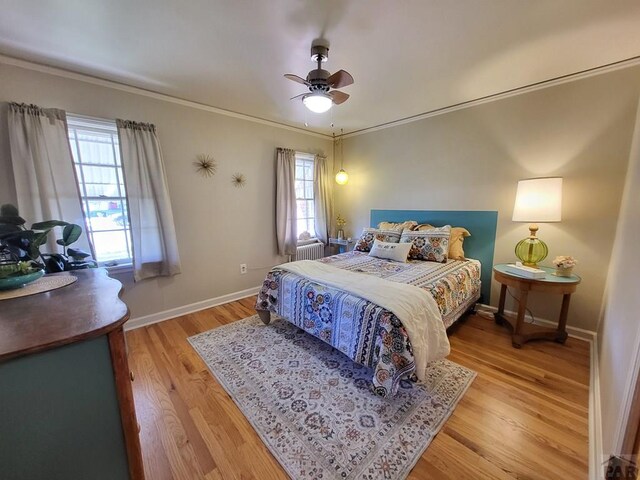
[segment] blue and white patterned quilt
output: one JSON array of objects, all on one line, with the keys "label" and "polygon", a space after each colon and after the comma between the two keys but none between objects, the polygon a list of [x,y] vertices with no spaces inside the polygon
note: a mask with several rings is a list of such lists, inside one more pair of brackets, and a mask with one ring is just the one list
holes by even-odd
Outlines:
[{"label": "blue and white patterned quilt", "polygon": [[[256,309],[271,311],[336,348],[353,360],[374,370],[373,381],[374,392],[382,396],[394,395],[401,380],[412,375],[416,369],[410,339],[400,320],[391,312],[375,304],[344,291],[316,283],[293,273],[275,267],[267,275],[257,299]],[[350,252],[318,260],[339,268],[413,285],[426,289],[435,299],[446,327],[450,326],[466,308],[471,299],[477,300],[480,292],[480,264],[474,260],[442,263],[418,261],[402,263],[376,258],[360,252]]]}]

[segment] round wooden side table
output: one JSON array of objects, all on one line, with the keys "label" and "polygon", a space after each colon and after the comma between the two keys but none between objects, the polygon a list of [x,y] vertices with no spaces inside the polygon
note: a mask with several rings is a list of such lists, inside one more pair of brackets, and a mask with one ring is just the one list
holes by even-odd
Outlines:
[{"label": "round wooden side table", "polygon": [[[501,284],[500,296],[498,310],[494,315],[496,323],[500,325],[506,323],[512,328],[512,345],[516,348],[521,348],[523,344],[531,340],[538,339],[552,340],[563,344],[567,339],[566,326],[571,294],[575,292],[582,279],[576,275],[568,277],[555,276],[555,269],[547,267],[538,267],[546,271],[546,277],[539,279],[533,279],[524,277],[506,270],[507,264],[498,264],[493,267],[494,279]],[[563,295],[561,308],[557,329],[526,323],[524,321],[529,290]],[[504,310],[507,288],[512,287],[520,291],[518,311],[515,319],[505,315]]]}]

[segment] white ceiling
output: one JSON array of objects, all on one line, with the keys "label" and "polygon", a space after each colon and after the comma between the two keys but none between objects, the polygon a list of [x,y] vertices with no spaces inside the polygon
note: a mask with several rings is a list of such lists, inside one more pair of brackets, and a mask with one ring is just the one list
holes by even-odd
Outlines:
[{"label": "white ceiling", "polygon": [[[289,98],[305,91],[304,86],[282,78],[285,72],[303,76],[314,67],[308,55],[312,39],[324,36],[332,44],[326,69],[332,72],[342,68],[353,74],[356,83],[342,90],[352,96],[347,102],[332,109],[336,132],[344,127],[345,133],[389,122],[466,101],[640,55],[640,2],[633,0],[535,0],[367,0],[337,1],[305,0],[192,0],[186,1],[156,0],[0,0],[0,53],[78,72],[269,120],[304,128],[306,108]],[[311,131],[330,133],[331,114],[306,114]]]}]

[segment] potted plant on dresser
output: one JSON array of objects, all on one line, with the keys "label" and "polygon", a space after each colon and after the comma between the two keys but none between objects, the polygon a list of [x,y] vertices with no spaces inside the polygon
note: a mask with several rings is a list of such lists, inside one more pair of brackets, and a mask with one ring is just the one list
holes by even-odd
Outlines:
[{"label": "potted plant on dresser", "polygon": [[[18,288],[41,277],[45,273],[53,273],[97,267],[96,262],[90,258],[90,254],[79,249],[68,248],[82,236],[82,228],[78,225],[59,220],[49,220],[32,224],[31,229],[25,226],[26,220],[20,217],[18,209],[10,203],[0,206],[0,289]],[[47,242],[48,234],[57,227],[61,227],[62,235],[55,242],[62,247],[63,252],[43,253],[39,249]]]}]

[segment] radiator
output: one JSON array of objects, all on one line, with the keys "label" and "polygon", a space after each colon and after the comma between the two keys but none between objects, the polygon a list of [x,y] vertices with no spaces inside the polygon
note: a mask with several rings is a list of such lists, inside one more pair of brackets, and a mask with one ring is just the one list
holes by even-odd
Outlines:
[{"label": "radiator", "polygon": [[297,247],[295,258],[294,260],[315,260],[324,257],[324,253],[325,245],[322,243],[314,243],[306,245]]}]

